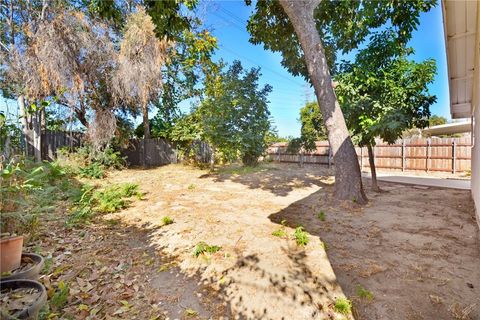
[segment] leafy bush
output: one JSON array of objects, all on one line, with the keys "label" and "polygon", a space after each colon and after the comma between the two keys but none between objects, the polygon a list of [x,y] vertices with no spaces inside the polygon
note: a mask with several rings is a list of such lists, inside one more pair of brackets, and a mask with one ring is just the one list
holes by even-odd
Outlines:
[{"label": "leafy bush", "polygon": [[112,185],[101,191],[96,191],[93,195],[93,200],[97,203],[95,208],[97,212],[104,213],[110,213],[115,212],[128,206],[130,202],[129,198],[136,196],[138,198],[142,198],[142,193],[138,189],[138,185],[131,183],[127,183],[122,185]]},{"label": "leafy bush", "polygon": [[67,225],[75,225],[87,222],[93,217],[95,213],[112,213],[127,207],[131,202],[131,198],[134,197],[141,198],[143,194],[138,189],[138,185],[130,183],[113,185],[101,190],[95,190],[95,188],[87,185],[83,186],[81,195],[75,202],[75,206],[73,212],[67,221]]},{"label": "leafy bush", "polygon": [[92,162],[97,162],[107,168],[112,169],[122,169],[125,167],[126,163],[125,157],[121,156],[120,152],[116,151],[113,148],[109,147],[107,148],[101,152],[93,156],[92,160],[94,161]]},{"label": "leafy bush", "polygon": [[102,165],[97,162],[94,162],[82,168],[79,168],[79,174],[81,177],[88,178],[99,179],[104,177],[105,175],[104,169],[103,165]]},{"label": "leafy bush", "polygon": [[68,171],[74,174],[80,174],[87,177],[91,177],[91,173],[96,172],[98,175],[100,171],[99,169],[101,167],[104,169],[123,169],[126,164],[125,158],[121,156],[120,152],[116,151],[111,147],[105,148],[102,152],[95,151],[89,144],[78,148],[73,153],[68,149],[62,149],[57,152],[58,158],[62,165],[68,168]]},{"label": "leafy bush", "polygon": [[69,178],[66,174],[64,169],[57,163],[34,163],[26,160],[22,160],[18,162],[9,162],[1,172],[0,181],[0,210],[3,216],[0,220],[0,226],[1,232],[24,234],[34,238],[40,222],[38,215],[47,213],[55,209],[54,203],[56,200],[69,198],[68,190],[76,188],[76,183],[65,183]]},{"label": "leafy bush", "polygon": [[213,253],[217,252],[222,248],[219,246],[213,245],[209,245],[203,241],[199,243],[195,247],[193,255],[196,257],[200,256],[201,254],[208,253]]}]

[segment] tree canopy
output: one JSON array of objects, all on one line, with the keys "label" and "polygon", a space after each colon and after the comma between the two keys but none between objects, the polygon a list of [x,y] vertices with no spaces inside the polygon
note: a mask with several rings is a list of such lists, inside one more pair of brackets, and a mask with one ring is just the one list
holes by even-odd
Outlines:
[{"label": "tree canopy", "polygon": [[271,128],[267,103],[267,97],[273,88],[269,85],[259,88],[260,68],[245,70],[239,61],[234,61],[229,68],[218,75],[215,80],[208,84],[204,101],[200,104],[199,111],[201,115],[205,138],[219,151],[228,159],[234,159],[239,156],[245,165],[256,165],[258,158],[267,148],[267,137]]},{"label": "tree canopy", "polygon": [[[384,26],[389,25],[396,30],[394,39],[399,43],[406,44],[419,23],[419,14],[428,11],[436,5],[437,0],[419,0],[399,2],[395,0],[376,1],[370,0],[347,0],[343,1],[321,1],[314,11],[314,17],[317,29],[325,49],[328,65],[332,74],[337,72],[337,54],[345,54],[359,47],[376,30]],[[279,2],[274,0],[264,0],[256,2],[255,10],[248,22],[247,28],[251,35],[250,40],[253,44],[263,44],[265,49],[282,53],[282,65],[288,69],[290,73],[304,77],[306,81],[311,82],[308,74],[304,55],[299,41],[292,24]],[[246,4],[250,4],[252,0],[246,0]]]},{"label": "tree canopy", "polygon": [[433,59],[418,63],[408,59],[413,49],[399,46],[392,32],[382,32],[374,36],[369,46],[359,51],[354,62],[344,62],[341,66],[341,71],[335,78],[338,82],[336,92],[346,118],[348,126],[360,146],[375,145],[375,138],[378,137],[388,143],[393,143],[402,136],[404,131],[413,127],[422,128],[427,127],[430,114],[429,107],[436,101],[436,97],[429,93],[428,85],[433,82],[436,71],[436,65]]},{"label": "tree canopy", "polygon": [[430,126],[434,126],[446,124],[448,122],[446,118],[442,116],[435,115],[431,115],[428,121],[428,125]]},{"label": "tree canopy", "polygon": [[341,66],[341,71],[336,77],[338,84],[335,89],[346,118],[347,125],[358,145],[367,147],[372,175],[373,188],[379,190],[376,180],[376,174],[373,150],[377,137],[392,145],[405,131],[414,127],[423,128],[427,126],[430,113],[430,105],[436,101],[436,97],[429,93],[428,86],[433,81],[436,70],[435,61],[431,59],[423,62],[416,62],[407,59],[413,50],[398,43],[395,38],[393,31],[388,30],[374,35],[369,45],[358,53],[353,62],[344,62]]}]

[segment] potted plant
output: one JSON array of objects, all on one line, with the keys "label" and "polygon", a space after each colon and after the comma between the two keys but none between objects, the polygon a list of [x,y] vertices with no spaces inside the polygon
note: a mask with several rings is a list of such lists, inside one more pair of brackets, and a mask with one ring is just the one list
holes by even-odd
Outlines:
[{"label": "potted plant", "polygon": [[2,273],[9,272],[21,266],[22,249],[23,245],[23,236],[18,236],[7,234],[3,234],[0,238],[0,272]]},{"label": "potted plant", "polygon": [[40,310],[47,301],[47,292],[43,285],[36,281],[23,279],[19,280],[14,280],[0,281],[0,319],[4,320],[23,319],[36,319]]}]

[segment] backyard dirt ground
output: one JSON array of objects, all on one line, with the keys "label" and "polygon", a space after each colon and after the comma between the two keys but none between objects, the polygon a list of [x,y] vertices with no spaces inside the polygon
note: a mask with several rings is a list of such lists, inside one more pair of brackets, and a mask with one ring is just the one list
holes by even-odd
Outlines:
[{"label": "backyard dirt ground", "polygon": [[[333,312],[333,302],[344,293],[354,302],[354,316],[358,319],[480,319],[480,241],[469,191],[408,186],[381,182],[384,193],[368,193],[371,202],[364,207],[335,202],[333,198],[333,172],[325,167],[282,164],[264,164],[258,169],[225,168],[214,173],[181,165],[172,165],[148,170],[130,169],[112,173],[106,183],[137,182],[145,195],[145,199],[118,213],[110,215],[104,219],[119,219],[129,227],[146,233],[146,237],[135,246],[140,252],[147,245],[153,253],[148,253],[155,264],[165,266],[150,275],[145,287],[152,287],[176,298],[171,299],[166,310],[170,318],[180,318],[187,308],[194,310],[199,318],[284,319],[326,319],[339,316]],[[222,247],[220,251],[196,258],[192,255],[195,247],[201,241]],[[292,238],[295,228],[301,224],[310,235],[310,242],[304,247],[298,247]],[[285,237],[275,237],[271,233],[284,227]],[[164,226],[162,220],[166,216],[171,217],[175,223]],[[318,218],[319,212],[324,212],[324,219]],[[180,277],[184,282],[174,281]],[[168,258],[169,263],[160,262]]]}]

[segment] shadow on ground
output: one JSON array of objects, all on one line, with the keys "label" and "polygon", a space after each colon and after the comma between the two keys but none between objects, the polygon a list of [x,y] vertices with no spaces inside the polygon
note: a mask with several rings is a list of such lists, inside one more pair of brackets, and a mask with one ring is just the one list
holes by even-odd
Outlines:
[{"label": "shadow on ground", "polygon": [[202,175],[201,178],[213,178],[215,182],[224,182],[228,180],[233,182],[242,184],[247,186],[251,189],[259,189],[267,191],[279,196],[286,196],[292,191],[297,188],[301,188],[318,186],[321,187],[330,186],[333,182],[332,175],[334,174],[333,170],[325,167],[308,165],[301,167],[297,165],[283,166],[265,163],[255,168],[245,168],[238,165],[233,165],[221,168],[214,173]]},{"label": "shadow on ground", "polygon": [[[387,193],[369,193],[370,203],[364,208],[351,209],[332,204],[322,189],[270,216],[271,220],[278,223],[284,220],[293,227],[302,224],[310,234],[320,237],[326,244],[329,258],[339,282],[344,291],[354,302],[356,319],[480,319],[480,244],[478,228],[475,221],[473,204],[469,191],[419,187],[382,183],[381,186]],[[315,216],[323,210],[325,216],[325,222]],[[366,298],[364,289],[373,294],[373,299]]]}]

